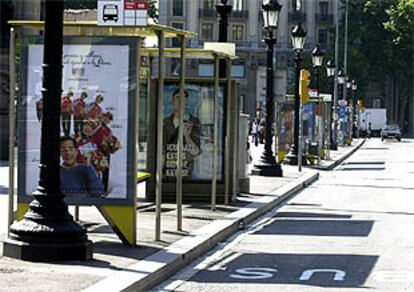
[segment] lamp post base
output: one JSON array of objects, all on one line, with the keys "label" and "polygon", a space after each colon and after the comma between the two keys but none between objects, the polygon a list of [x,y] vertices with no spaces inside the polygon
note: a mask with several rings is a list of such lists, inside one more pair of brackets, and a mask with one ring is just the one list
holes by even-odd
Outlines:
[{"label": "lamp post base", "polygon": [[27,242],[11,239],[6,239],[4,242],[3,255],[7,257],[14,258],[27,261],[40,262],[63,261],[76,260],[83,261],[92,259],[92,242],[88,240],[83,242],[73,243],[70,244],[66,243],[46,243],[48,242],[38,243]]},{"label": "lamp post base", "polygon": [[276,163],[275,157],[271,154],[266,154],[268,153],[264,152],[261,157],[259,162],[255,164],[254,163],[254,168],[252,170],[252,175],[266,176],[273,177],[282,177],[283,175],[283,171],[280,164]]},{"label": "lamp post base", "polygon": [[40,196],[36,195],[36,199],[29,205],[30,209],[25,215],[23,220],[15,223],[10,227],[10,238],[4,241],[3,252],[3,256],[29,261],[42,262],[76,260],[92,260],[93,250],[92,242],[88,240],[85,228],[76,223],[68,212],[67,205],[63,202],[62,197],[52,197],[46,200]]},{"label": "lamp post base", "polygon": [[331,138],[330,143],[330,150],[338,150],[338,146],[336,142]]},{"label": "lamp post base", "polygon": [[[283,164],[292,165],[298,165],[298,155],[295,153],[289,152],[285,157],[283,161]],[[306,156],[303,152],[302,157],[302,164],[303,166],[307,165],[307,161]]]}]

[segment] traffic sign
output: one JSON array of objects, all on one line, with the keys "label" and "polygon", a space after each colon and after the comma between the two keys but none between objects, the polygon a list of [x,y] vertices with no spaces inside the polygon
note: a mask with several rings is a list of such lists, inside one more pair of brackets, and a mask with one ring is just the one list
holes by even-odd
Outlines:
[{"label": "traffic sign", "polygon": [[347,106],[348,103],[347,100],[341,99],[343,100],[338,100],[338,105],[343,106]]},{"label": "traffic sign", "polygon": [[103,26],[143,26],[147,25],[148,21],[148,4],[147,0],[98,0],[97,24]]}]

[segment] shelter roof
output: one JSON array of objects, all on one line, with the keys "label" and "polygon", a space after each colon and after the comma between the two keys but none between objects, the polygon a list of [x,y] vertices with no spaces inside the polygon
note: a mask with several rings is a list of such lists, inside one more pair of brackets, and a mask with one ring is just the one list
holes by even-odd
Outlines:
[{"label": "shelter roof", "polygon": [[[164,32],[164,36],[167,38],[182,36],[189,37],[196,37],[198,34],[188,31],[182,30],[159,24],[149,24],[145,26],[98,26],[96,21],[63,21],[64,29],[64,36],[117,36],[144,37],[157,35],[160,31]],[[44,21],[10,20],[9,24],[14,27],[22,27],[43,30],[44,26]]]},{"label": "shelter roof", "polygon": [[[238,57],[233,54],[220,50],[219,48],[215,49],[190,48],[189,48],[185,50],[186,59],[213,59],[216,55],[220,58],[226,58],[235,59]],[[168,58],[180,58],[180,48],[164,48],[164,56]],[[150,56],[157,57],[159,53],[159,48],[143,48],[140,53],[144,56]]]}]

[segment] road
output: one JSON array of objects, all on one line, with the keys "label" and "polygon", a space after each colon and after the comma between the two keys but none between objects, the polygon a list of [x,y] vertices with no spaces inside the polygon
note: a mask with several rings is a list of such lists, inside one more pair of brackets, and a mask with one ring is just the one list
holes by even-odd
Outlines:
[{"label": "road", "polygon": [[316,291],[414,291],[414,233],[412,229],[414,225],[414,140],[392,141],[382,142],[378,139],[370,139],[353,155],[333,171],[322,172],[319,180],[277,209],[269,213],[194,263],[153,290],[158,291],[281,291],[285,292]]}]

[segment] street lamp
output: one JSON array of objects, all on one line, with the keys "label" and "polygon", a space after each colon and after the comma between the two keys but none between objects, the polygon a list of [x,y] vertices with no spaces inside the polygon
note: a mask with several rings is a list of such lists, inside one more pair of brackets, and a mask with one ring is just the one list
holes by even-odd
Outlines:
[{"label": "street lamp", "polygon": [[322,66],[324,54],[322,50],[320,48],[319,43],[318,46],[317,44],[312,52],[312,63],[315,68],[319,68]]},{"label": "street lamp", "polygon": [[339,85],[343,85],[345,83],[345,79],[346,80],[344,71],[341,69],[339,69],[338,72],[338,83]]},{"label": "street lamp", "polygon": [[350,79],[347,75],[346,80],[346,85],[347,89],[351,89],[351,86],[352,84]]},{"label": "street lamp", "polygon": [[10,238],[4,241],[3,255],[10,257],[31,261],[86,260],[92,258],[92,243],[88,241],[85,229],[76,223],[68,211],[68,207],[63,200],[64,196],[60,190],[59,142],[60,130],[60,98],[62,91],[62,53],[63,31],[63,0],[46,0],[45,5],[45,18],[43,67],[43,86],[42,90],[44,115],[41,125],[40,173],[39,184],[33,194],[34,200],[30,203],[28,212],[24,215],[24,219],[13,224],[10,229]]},{"label": "street lamp", "polygon": [[327,72],[327,76],[331,83],[332,102],[333,106],[331,108],[330,115],[330,119],[329,126],[330,124],[330,129],[332,129],[330,137],[330,150],[337,150],[336,133],[336,125],[337,127],[336,120],[337,120],[336,115],[336,104],[334,104],[334,98],[333,100],[334,94],[334,82],[335,70],[336,66],[334,62],[330,59],[327,63],[326,68]]},{"label": "street lamp", "polygon": [[253,166],[252,174],[267,176],[282,176],[283,172],[281,166],[277,163],[272,150],[272,144],[273,140],[272,133],[273,121],[275,108],[274,107],[274,89],[273,66],[273,58],[274,46],[276,42],[276,39],[273,34],[277,29],[280,11],[282,7],[277,0],[264,0],[262,6],[263,10],[264,26],[263,26],[266,32],[266,36],[264,40],[268,47],[267,52],[267,63],[266,86],[266,106],[265,129],[265,141],[264,150],[258,163]]},{"label": "street lamp", "polygon": [[[293,47],[295,54],[295,104],[294,111],[295,109],[294,126],[294,140],[289,152],[285,157],[283,161],[284,164],[294,165],[298,165],[298,157],[299,135],[299,122],[300,98],[299,94],[300,70],[300,64],[302,60],[301,53],[303,50],[307,33],[302,27],[300,23],[294,26],[291,32],[292,47]],[[306,156],[302,154],[302,165],[306,165]]]},{"label": "street lamp", "polygon": [[323,107],[319,92],[319,77],[320,72],[319,71],[321,67],[323,62],[324,54],[322,50],[320,48],[319,44],[317,44],[312,52],[312,63],[315,70],[316,84],[316,90],[319,102],[319,106],[320,120],[318,131],[319,135],[318,144],[319,148],[318,150],[322,149],[323,143],[323,136],[324,136],[322,132],[323,126]]},{"label": "street lamp", "polygon": [[[228,15],[231,13],[232,9],[232,5],[227,4],[228,0],[221,0],[220,3],[215,6],[218,14],[219,28],[219,33],[218,42],[227,42],[228,20]],[[226,76],[226,60],[219,60],[219,77],[221,78],[225,78]]]},{"label": "street lamp", "polygon": [[317,93],[319,96],[319,70],[322,65],[323,61],[324,54],[320,48],[319,44],[318,46],[317,44],[312,52],[312,62],[313,66],[315,69],[316,83],[316,87]]}]

